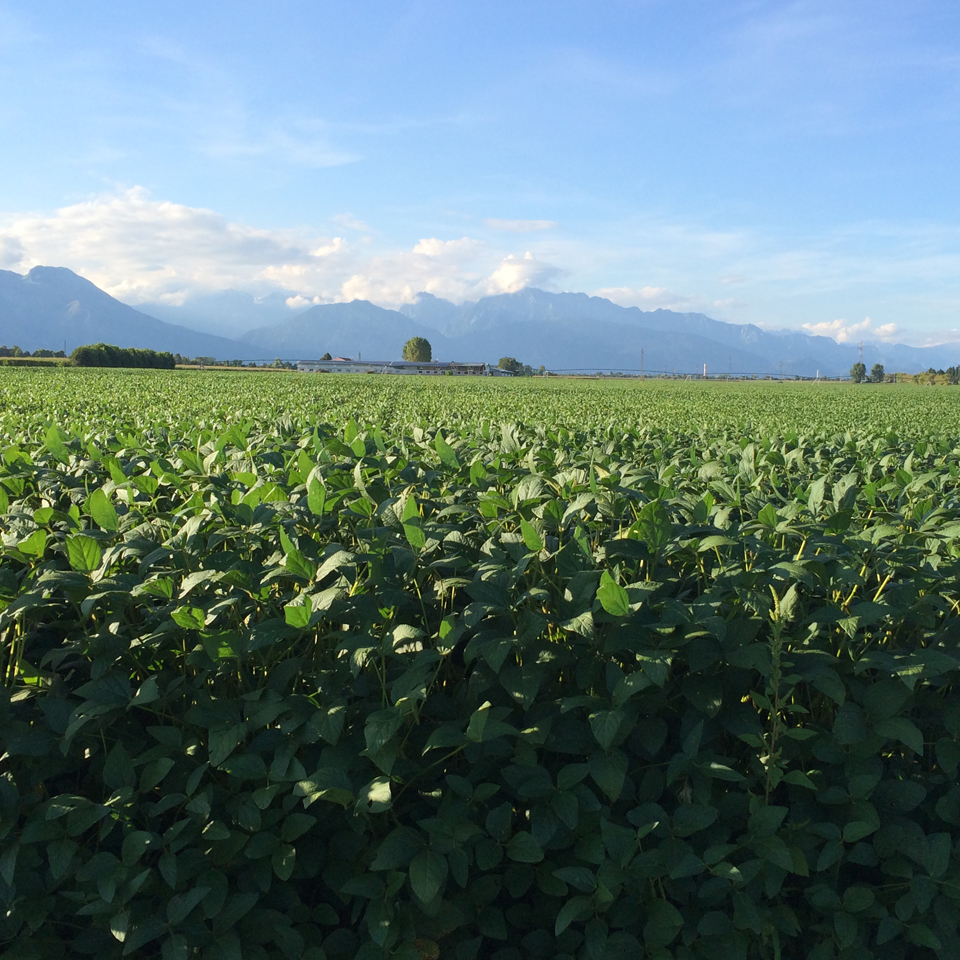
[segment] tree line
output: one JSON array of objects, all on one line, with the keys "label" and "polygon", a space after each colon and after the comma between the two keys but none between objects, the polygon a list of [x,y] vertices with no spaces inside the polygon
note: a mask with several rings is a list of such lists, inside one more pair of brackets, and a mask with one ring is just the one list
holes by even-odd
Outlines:
[{"label": "tree line", "polygon": [[22,350],[19,346],[7,347],[5,344],[0,347],[0,358],[66,358],[66,354],[63,350],[55,351],[49,349],[41,348],[31,352]]},{"label": "tree line", "polygon": [[[865,365],[861,362],[857,362],[851,367],[850,376],[855,383],[871,382],[881,383],[889,379],[896,379],[898,374],[886,374],[884,366],[878,363],[874,364],[868,377]],[[945,369],[937,369],[930,367],[925,374],[908,375],[916,382],[920,382],[921,377],[926,376],[931,384],[936,382],[936,378],[945,378],[946,382],[953,385],[960,384],[960,366],[952,366]],[[901,378],[905,375],[900,373]]]},{"label": "tree line", "polygon": [[161,352],[142,348],[122,348],[112,344],[99,343],[80,346],[72,351],[70,358],[74,365],[84,367],[119,367],[169,369],[175,369],[176,363],[173,354],[165,351]]}]

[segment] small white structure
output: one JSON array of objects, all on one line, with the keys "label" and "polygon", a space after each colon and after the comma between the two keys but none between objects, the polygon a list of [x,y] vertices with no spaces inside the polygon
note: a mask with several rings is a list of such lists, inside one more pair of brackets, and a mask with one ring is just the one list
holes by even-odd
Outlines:
[{"label": "small white structure", "polygon": [[485,363],[472,363],[429,361],[371,361],[353,360],[349,358],[337,358],[332,360],[304,361],[298,362],[297,369],[302,372],[381,374],[418,375],[491,376],[511,375],[505,371]]}]

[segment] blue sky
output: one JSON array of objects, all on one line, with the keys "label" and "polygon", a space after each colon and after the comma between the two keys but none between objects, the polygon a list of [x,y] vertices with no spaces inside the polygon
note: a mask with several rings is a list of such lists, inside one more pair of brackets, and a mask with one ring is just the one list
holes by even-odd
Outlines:
[{"label": "blue sky", "polygon": [[425,290],[457,300],[531,285],[605,295],[624,304],[700,311],[725,320],[814,330],[847,339],[885,338],[920,343],[960,338],[960,5],[948,0],[745,2],[678,0],[407,2],[105,2],[0,2],[0,267],[23,272],[38,263],[69,266],[129,303],[180,302],[210,290],[289,291],[292,304],[364,297],[392,306]]}]

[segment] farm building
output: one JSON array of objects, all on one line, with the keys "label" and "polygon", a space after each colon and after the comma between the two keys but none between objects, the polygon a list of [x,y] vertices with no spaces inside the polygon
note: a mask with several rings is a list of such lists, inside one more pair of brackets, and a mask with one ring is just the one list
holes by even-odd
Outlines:
[{"label": "farm building", "polygon": [[381,361],[377,360],[365,361],[346,358],[338,358],[330,360],[308,361],[298,361],[297,369],[302,372],[390,374],[406,374],[472,376],[496,376],[509,375],[507,372],[485,363],[473,363],[429,361]]}]

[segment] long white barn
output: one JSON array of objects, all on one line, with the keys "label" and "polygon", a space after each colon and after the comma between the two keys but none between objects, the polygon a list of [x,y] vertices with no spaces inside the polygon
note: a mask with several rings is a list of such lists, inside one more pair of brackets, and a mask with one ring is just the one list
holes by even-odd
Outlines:
[{"label": "long white barn", "polygon": [[421,375],[490,376],[510,376],[508,372],[485,363],[473,363],[429,361],[381,361],[377,360],[365,361],[346,358],[338,358],[333,360],[305,361],[298,362],[297,369],[302,372],[343,373]]}]

